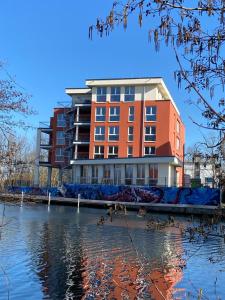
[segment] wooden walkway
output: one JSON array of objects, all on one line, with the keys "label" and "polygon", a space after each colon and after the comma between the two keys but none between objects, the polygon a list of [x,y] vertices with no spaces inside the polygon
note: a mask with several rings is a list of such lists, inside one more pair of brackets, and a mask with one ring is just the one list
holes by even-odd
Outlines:
[{"label": "wooden walkway", "polygon": [[[164,213],[195,214],[199,214],[210,215],[218,213],[222,213],[225,217],[225,207],[222,208],[217,206],[198,205],[176,204],[147,203],[131,202],[123,202],[119,201],[119,202],[112,201],[96,200],[80,199],[79,206],[95,207],[104,208],[108,206],[122,204],[128,209],[137,210],[143,205],[147,210],[155,212]],[[65,205],[78,206],[78,199],[73,198],[59,197],[51,197],[51,204]],[[50,202],[48,196],[24,195],[24,202],[46,203]],[[0,199],[7,202],[19,202],[22,198],[22,194],[1,194]]]}]

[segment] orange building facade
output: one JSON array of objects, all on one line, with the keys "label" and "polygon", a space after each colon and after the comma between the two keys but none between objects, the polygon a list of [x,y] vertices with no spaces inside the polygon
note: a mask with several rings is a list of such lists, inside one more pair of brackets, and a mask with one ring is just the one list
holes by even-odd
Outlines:
[{"label": "orange building facade", "polygon": [[[66,94],[72,98],[72,105],[64,111],[65,122],[64,127],[57,127],[57,114],[63,114],[62,109],[55,110],[51,123],[52,132],[50,138],[53,142],[50,152],[50,163],[52,167],[64,168],[66,159],[60,162],[56,160],[55,152],[66,153],[66,158],[70,157],[69,166],[72,170],[72,182],[77,183],[98,183],[152,185],[171,186],[181,186],[183,182],[183,160],[185,133],[185,129],[178,110],[162,78],[150,78],[86,79],[86,88],[66,88]],[[57,145],[53,136],[62,135],[56,131],[65,131],[65,143]]]}]

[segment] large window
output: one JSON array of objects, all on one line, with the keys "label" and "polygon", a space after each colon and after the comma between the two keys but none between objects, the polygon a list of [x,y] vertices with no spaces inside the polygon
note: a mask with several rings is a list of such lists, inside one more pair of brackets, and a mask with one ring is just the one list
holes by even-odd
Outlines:
[{"label": "large window", "polygon": [[133,122],[134,120],[134,114],[135,110],[134,106],[131,106],[130,108],[129,106],[129,110],[128,121]]},{"label": "large window", "polygon": [[156,121],[156,106],[146,106],[145,111],[145,121],[149,122],[152,121]]},{"label": "large window", "polygon": [[110,101],[113,102],[120,102],[121,88],[119,87],[111,87],[111,96]]},{"label": "large window", "polygon": [[129,157],[133,157],[133,147],[132,146],[128,146],[127,156]]},{"label": "large window", "polygon": [[145,165],[143,164],[138,164],[137,167],[137,177],[136,181],[137,185],[144,185],[145,183]]},{"label": "large window", "polygon": [[104,158],[104,146],[95,146],[94,151],[94,158]]},{"label": "large window", "polygon": [[134,128],[135,127],[131,126],[129,127],[128,128],[128,141],[133,141],[134,139],[134,134],[133,136]]},{"label": "large window", "polygon": [[64,152],[63,148],[56,148],[55,153],[55,161],[58,162],[63,162],[64,160]]},{"label": "large window", "polygon": [[133,174],[133,165],[125,165],[125,184],[129,185],[132,184]]},{"label": "large window", "polygon": [[145,147],[144,150],[144,155],[147,156],[151,156],[156,154],[156,150],[155,147]]},{"label": "large window", "polygon": [[96,112],[95,110],[96,114],[96,121],[100,122],[104,122],[106,118],[106,108],[104,107],[96,107]]},{"label": "large window", "polygon": [[154,126],[149,126],[145,127],[145,141],[156,141],[156,127]]},{"label": "large window", "polygon": [[105,127],[103,126],[98,126],[96,127],[95,128],[95,141],[104,141],[105,139]]},{"label": "large window", "polygon": [[133,86],[126,86],[125,89],[124,101],[134,101],[135,99],[135,87]]},{"label": "large window", "polygon": [[120,119],[120,107],[110,107],[110,113],[109,120],[112,121],[119,121]]},{"label": "large window", "polygon": [[108,140],[111,141],[118,141],[119,139],[119,126],[110,126],[109,129],[109,133]]},{"label": "large window", "polygon": [[63,114],[57,114],[57,127],[65,127],[66,125],[65,115]]},{"label": "large window", "polygon": [[98,87],[97,90],[97,102],[106,102],[106,100],[107,88],[105,87]]},{"label": "large window", "polygon": [[118,156],[118,146],[109,146],[108,149],[108,158],[117,158]]},{"label": "large window", "polygon": [[65,135],[64,131],[56,131],[56,145],[64,145],[65,143]]},{"label": "large window", "polygon": [[157,185],[158,179],[158,164],[150,164],[149,167],[149,185],[153,186]]}]

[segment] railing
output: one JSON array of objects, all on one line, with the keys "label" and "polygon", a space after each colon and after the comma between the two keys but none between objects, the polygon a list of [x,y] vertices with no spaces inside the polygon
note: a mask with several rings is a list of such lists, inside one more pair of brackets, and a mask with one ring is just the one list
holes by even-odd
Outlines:
[{"label": "railing", "polygon": [[75,139],[75,142],[89,142],[90,140],[90,135],[88,134],[89,135],[85,134],[79,134],[77,139]]},{"label": "railing", "polygon": [[154,187],[161,186],[159,187],[177,186],[178,184],[176,183],[174,178],[172,178],[169,182],[167,177],[151,178],[128,178],[130,177],[122,178],[118,178],[100,177],[102,178],[95,177],[85,176],[82,176],[74,178],[74,183],[83,184],[100,184],[117,185],[121,185],[126,184],[124,185],[141,186],[150,186]]},{"label": "railing", "polygon": [[91,119],[91,116],[89,115],[79,115],[79,117],[74,119],[76,120],[73,122],[78,123],[90,123]]},{"label": "railing", "polygon": [[79,153],[78,151],[77,155],[77,159],[88,159],[89,157],[89,153],[87,152],[81,152]]}]

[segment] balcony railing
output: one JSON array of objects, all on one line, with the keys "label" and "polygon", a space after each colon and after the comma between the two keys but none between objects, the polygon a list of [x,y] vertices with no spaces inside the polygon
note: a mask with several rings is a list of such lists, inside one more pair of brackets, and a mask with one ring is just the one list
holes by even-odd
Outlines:
[{"label": "balcony railing", "polygon": [[[97,184],[118,185],[122,185],[143,186],[147,186],[156,187],[158,186],[163,187],[167,187],[168,185],[168,178],[166,177],[152,178],[127,178],[129,177],[121,178],[117,178],[101,177],[101,178],[85,176],[78,176],[80,177],[76,177],[74,183],[89,184]],[[177,184],[173,177],[172,179],[171,177],[170,186],[177,186]]]},{"label": "balcony railing", "polygon": [[90,140],[90,135],[88,134],[79,134],[77,140],[76,137],[74,141],[77,142],[89,142]]},{"label": "balcony railing", "polygon": [[78,152],[77,155],[77,159],[89,159],[89,153],[87,152]]},{"label": "balcony railing", "polygon": [[81,115],[77,118],[76,116],[74,123],[90,123],[91,117],[90,115]]}]

